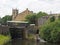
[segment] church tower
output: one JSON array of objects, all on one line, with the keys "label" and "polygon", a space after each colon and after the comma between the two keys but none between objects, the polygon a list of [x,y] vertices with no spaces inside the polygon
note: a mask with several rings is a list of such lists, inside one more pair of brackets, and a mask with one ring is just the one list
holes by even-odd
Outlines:
[{"label": "church tower", "polygon": [[18,9],[12,9],[12,20],[14,20],[18,14]]}]

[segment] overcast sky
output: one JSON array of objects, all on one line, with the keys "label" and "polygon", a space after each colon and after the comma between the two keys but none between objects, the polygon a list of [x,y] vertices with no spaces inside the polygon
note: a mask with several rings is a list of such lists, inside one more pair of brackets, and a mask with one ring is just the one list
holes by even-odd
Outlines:
[{"label": "overcast sky", "polygon": [[54,13],[60,13],[60,0],[0,0],[0,17],[2,17],[6,15],[11,15],[12,11],[12,8],[16,8],[20,11],[18,12],[21,12],[27,8],[32,11],[37,12],[41,11],[45,12],[50,13],[51,10],[53,14]]}]

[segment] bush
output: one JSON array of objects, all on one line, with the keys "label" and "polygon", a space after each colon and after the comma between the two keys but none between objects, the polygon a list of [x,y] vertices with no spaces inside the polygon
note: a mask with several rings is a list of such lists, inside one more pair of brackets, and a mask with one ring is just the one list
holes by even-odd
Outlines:
[{"label": "bush", "polygon": [[43,25],[40,29],[40,37],[44,39],[45,41],[50,42],[60,42],[60,21],[53,21],[55,22],[51,22],[48,24]]},{"label": "bush", "polygon": [[55,20],[55,16],[53,16],[50,18],[50,22],[54,22]]}]

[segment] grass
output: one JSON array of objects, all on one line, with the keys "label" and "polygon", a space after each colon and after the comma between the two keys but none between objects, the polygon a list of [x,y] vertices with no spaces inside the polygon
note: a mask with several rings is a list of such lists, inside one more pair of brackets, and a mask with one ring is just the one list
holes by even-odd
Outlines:
[{"label": "grass", "polygon": [[36,36],[37,35],[31,34],[29,34],[28,37],[28,39],[30,39],[34,40]]},{"label": "grass", "polygon": [[8,36],[0,35],[0,45],[2,45],[6,43],[10,40],[10,36]]}]

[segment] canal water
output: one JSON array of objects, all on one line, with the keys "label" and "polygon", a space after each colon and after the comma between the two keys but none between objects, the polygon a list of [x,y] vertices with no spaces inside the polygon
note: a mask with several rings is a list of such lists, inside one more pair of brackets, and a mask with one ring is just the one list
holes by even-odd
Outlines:
[{"label": "canal water", "polygon": [[10,40],[12,41],[5,44],[6,45],[60,45],[60,44],[56,44],[55,42],[55,44],[51,43],[42,42],[34,40],[27,40],[17,39],[13,39],[15,40]]}]

